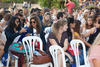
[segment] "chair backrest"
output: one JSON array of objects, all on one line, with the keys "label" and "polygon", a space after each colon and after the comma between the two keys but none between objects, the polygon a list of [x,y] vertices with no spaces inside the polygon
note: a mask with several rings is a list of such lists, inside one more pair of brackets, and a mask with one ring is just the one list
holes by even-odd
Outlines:
[{"label": "chair backrest", "polygon": [[40,38],[41,37],[33,36],[26,36],[28,37],[24,37],[22,40],[26,54],[27,58],[27,62],[28,62],[32,61],[33,55],[33,51],[34,51],[37,44],[39,43],[39,46],[40,50],[43,50],[43,46],[42,41]]},{"label": "chair backrest", "polygon": [[84,61],[84,65],[87,65],[87,63],[86,50],[85,45],[81,40],[75,39],[71,41],[70,44],[73,50],[75,55],[76,63],[77,67],[78,67],[82,66],[80,64],[79,51],[78,53],[79,49],[79,45],[82,45],[83,51]]},{"label": "chair backrest", "polygon": [[57,54],[58,50],[60,50],[62,55],[63,65],[63,67],[66,67],[66,64],[64,51],[60,46],[56,45],[51,45],[53,46],[50,46],[49,50],[52,56],[54,64],[54,67],[60,67],[58,65]]},{"label": "chair backrest", "polygon": [[46,33],[45,36],[45,40],[47,43],[48,35],[49,37],[49,33]]},{"label": "chair backrest", "polygon": [[51,27],[46,27],[44,31],[46,33],[50,33],[52,31]]}]

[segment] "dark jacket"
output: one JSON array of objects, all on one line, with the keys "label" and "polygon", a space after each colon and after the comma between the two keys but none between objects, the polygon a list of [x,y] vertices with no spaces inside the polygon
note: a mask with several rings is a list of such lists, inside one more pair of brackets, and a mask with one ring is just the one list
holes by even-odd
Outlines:
[{"label": "dark jacket", "polygon": [[17,33],[15,32],[14,31],[12,28],[8,27],[5,29],[6,40],[7,38],[7,40],[5,44],[4,50],[7,54],[8,50],[9,46],[10,46],[15,38],[19,35],[21,34],[18,32]]}]

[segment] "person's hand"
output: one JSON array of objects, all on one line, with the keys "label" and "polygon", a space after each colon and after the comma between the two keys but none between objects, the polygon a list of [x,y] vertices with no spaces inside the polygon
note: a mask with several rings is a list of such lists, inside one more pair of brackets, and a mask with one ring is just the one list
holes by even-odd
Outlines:
[{"label": "person's hand", "polygon": [[66,6],[66,1],[64,4],[65,8]]},{"label": "person's hand", "polygon": [[96,33],[96,27],[95,27],[91,29],[91,33],[92,35],[95,31]]},{"label": "person's hand", "polygon": [[74,61],[72,57],[69,57],[71,63],[75,62]]},{"label": "person's hand", "polygon": [[26,36],[30,36],[30,33],[27,33]]},{"label": "person's hand", "polygon": [[27,32],[25,28],[22,28],[20,31],[20,33]]},{"label": "person's hand", "polygon": [[66,7],[66,2],[68,1],[65,0],[64,6]]}]

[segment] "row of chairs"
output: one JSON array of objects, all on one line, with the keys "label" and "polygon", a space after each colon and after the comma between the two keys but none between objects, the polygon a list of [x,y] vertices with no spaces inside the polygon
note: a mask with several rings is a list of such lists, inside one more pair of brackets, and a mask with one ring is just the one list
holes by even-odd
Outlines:
[{"label": "row of chairs", "polygon": [[[39,41],[40,43],[40,50],[44,51],[43,50],[42,40],[38,37],[36,36],[28,36],[24,38],[22,39],[24,40],[22,40],[26,54],[27,62],[27,67],[30,67],[28,66],[33,67],[53,67],[51,62],[43,64],[37,64],[39,65],[33,64],[32,65],[32,61],[31,63],[33,55],[33,51],[35,50],[35,46],[34,45],[35,41]],[[86,55],[85,44],[80,40],[72,40],[70,44],[74,52],[76,61],[76,66],[79,67],[90,67],[89,64],[88,59]],[[57,51],[60,50],[62,55],[63,61],[63,67],[66,67],[65,55],[63,50],[60,46],[56,45],[51,45],[53,46],[50,46],[49,50],[52,56],[54,64],[54,67],[60,67],[58,66],[57,55]],[[83,48],[84,61],[84,65],[80,65],[80,62],[78,50],[78,44],[80,44],[80,42]],[[18,67],[18,57],[14,56],[17,58],[15,62],[15,67]],[[10,57],[9,59],[10,55],[9,54],[8,58],[7,67],[9,66],[9,65]],[[29,53],[27,52],[27,48],[29,49]],[[27,47],[25,46],[27,45]]]}]

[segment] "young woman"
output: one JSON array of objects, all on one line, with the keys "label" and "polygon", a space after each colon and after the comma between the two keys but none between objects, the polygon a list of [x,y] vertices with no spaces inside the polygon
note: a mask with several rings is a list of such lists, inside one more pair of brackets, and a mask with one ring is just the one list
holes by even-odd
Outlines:
[{"label": "young woman", "polygon": [[36,35],[40,37],[41,28],[40,21],[39,17],[37,16],[32,16],[30,20],[29,33],[32,35]]},{"label": "young woman", "polygon": [[[49,47],[52,45],[58,45],[62,47],[65,52],[65,53],[69,58],[71,61],[72,63],[73,60],[70,55],[66,52],[68,46],[68,42],[67,33],[64,31],[66,31],[68,27],[67,26],[67,22],[63,19],[59,20],[58,19],[57,23],[54,23],[52,27],[52,31],[49,35],[47,42],[47,47],[48,45],[47,51],[49,54]],[[59,67],[63,67],[62,63],[63,65],[60,52],[59,50],[58,55],[58,59],[59,63],[58,61],[59,65],[58,63]]]},{"label": "young woman", "polygon": [[40,20],[38,16],[34,15],[36,16],[32,16],[30,20],[29,32],[27,32],[33,36],[37,36],[41,38],[44,46],[44,48],[43,48],[45,52],[46,50],[46,43],[43,30],[42,29],[40,24]]},{"label": "young woman", "polygon": [[[94,26],[93,19],[93,17],[89,16],[87,20],[86,24],[83,24],[81,30],[82,28],[82,31],[83,35],[84,35],[90,31],[90,28],[91,30]],[[85,37],[86,39],[87,42],[89,39],[89,37]]]},{"label": "young woman", "polygon": [[[89,55],[89,59],[90,65],[92,67],[100,67],[100,52],[99,54],[100,48],[100,33],[99,33],[94,42],[91,48],[90,49],[88,55],[89,53],[88,57]],[[94,55],[94,53],[95,53],[95,54]]]},{"label": "young woman", "polygon": [[43,17],[43,26],[46,27],[50,27],[52,24],[51,16],[49,12],[46,12]]},{"label": "young woman", "polygon": [[5,34],[7,39],[4,49],[4,50],[7,54],[8,50],[9,46],[10,46],[15,38],[19,35],[21,35],[21,33],[26,32],[26,31],[27,30],[22,28],[21,30],[19,26],[20,22],[19,18],[17,17],[12,17],[11,20],[10,20],[8,25],[6,29],[5,30]]},{"label": "young woman", "polygon": [[51,28],[49,31],[48,29],[48,32],[45,31],[46,28],[50,28],[52,26],[53,22],[51,18],[51,16],[49,12],[46,12],[43,17],[43,21],[42,28],[45,34],[46,33],[47,33],[51,32]]},{"label": "young woman", "polygon": [[[99,20],[95,23],[94,24],[95,27],[90,30],[90,32],[89,32],[82,36],[89,36],[89,38],[88,43],[93,44],[94,41],[97,36],[100,32],[100,20]],[[87,49],[89,48],[88,46]]]},{"label": "young woman", "polygon": [[[20,19],[18,17],[14,16],[10,19],[10,20],[8,25],[4,31],[5,31],[6,39],[7,39],[4,47],[4,52],[7,53],[8,53],[8,52],[10,48],[10,46],[13,42],[16,37],[20,35],[24,32],[26,32],[26,29],[22,28],[21,30],[19,24],[20,26]],[[15,54],[17,53],[11,51],[11,53],[19,57],[18,62],[18,67],[22,67],[23,62],[22,59],[24,55],[18,54],[19,53]],[[21,63],[21,61],[22,61],[22,62]]]},{"label": "young woman", "polygon": [[72,39],[73,28],[75,28],[74,18],[70,17],[66,20],[68,20],[68,31],[67,29],[68,37],[68,43],[69,41],[69,44]]},{"label": "young woman", "polygon": [[[73,23],[70,23],[71,33],[72,35],[71,34],[72,39],[70,40],[77,39],[82,40],[86,45],[90,47],[90,44],[88,43],[83,39],[82,38],[80,32],[80,28],[81,22],[78,20],[74,20],[73,24],[74,22],[74,25],[71,25]],[[68,53],[73,57],[74,61],[75,64],[75,56],[70,45],[68,47]],[[82,55],[83,52],[81,48],[79,52],[80,56],[79,56],[81,61],[80,62],[81,65],[84,64],[83,59],[83,53]]]}]

